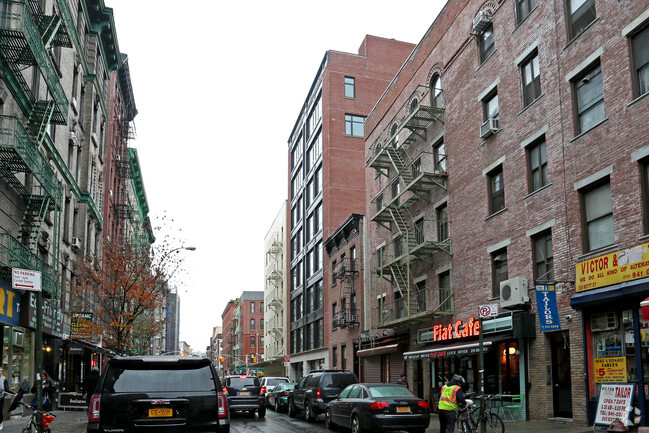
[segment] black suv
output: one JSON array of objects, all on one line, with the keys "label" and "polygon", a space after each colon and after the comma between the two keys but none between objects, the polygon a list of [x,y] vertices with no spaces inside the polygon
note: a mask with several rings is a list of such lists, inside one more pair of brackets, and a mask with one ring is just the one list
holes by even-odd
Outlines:
[{"label": "black suv", "polygon": [[316,370],[301,379],[289,395],[288,400],[288,413],[290,417],[295,417],[299,411],[303,411],[305,420],[309,422],[313,421],[318,414],[325,413],[327,403],[336,398],[341,391],[349,385],[358,382],[356,375],[348,370]]},{"label": "black suv", "polygon": [[250,413],[257,411],[259,418],[263,418],[266,413],[265,397],[260,394],[261,386],[258,378],[254,376],[237,375],[226,376],[224,380],[224,387],[228,400],[228,407],[231,412],[238,411],[246,411]]},{"label": "black suv", "polygon": [[207,432],[219,432],[228,433],[231,428],[226,396],[222,391],[221,383],[211,362],[208,358],[172,356],[132,356],[114,358],[109,361],[90,400],[87,433],[116,432]]}]

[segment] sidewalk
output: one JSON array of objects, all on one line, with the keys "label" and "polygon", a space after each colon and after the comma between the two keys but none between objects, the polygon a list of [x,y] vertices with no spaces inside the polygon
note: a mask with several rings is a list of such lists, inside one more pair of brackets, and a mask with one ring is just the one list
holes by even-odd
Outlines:
[{"label": "sidewalk", "polygon": [[[84,410],[57,410],[52,413],[57,416],[51,425],[51,431],[58,433],[81,433],[86,431],[87,419],[87,412]],[[29,421],[30,417],[24,416],[17,416],[3,422],[4,428],[1,433],[20,433]]]}]

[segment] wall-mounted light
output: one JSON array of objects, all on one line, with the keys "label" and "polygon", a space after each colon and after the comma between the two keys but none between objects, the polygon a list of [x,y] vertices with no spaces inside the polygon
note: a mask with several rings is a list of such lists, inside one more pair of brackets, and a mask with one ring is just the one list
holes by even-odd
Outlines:
[{"label": "wall-mounted light", "polygon": [[48,346],[43,346],[43,351],[50,352],[52,351],[52,347]]}]

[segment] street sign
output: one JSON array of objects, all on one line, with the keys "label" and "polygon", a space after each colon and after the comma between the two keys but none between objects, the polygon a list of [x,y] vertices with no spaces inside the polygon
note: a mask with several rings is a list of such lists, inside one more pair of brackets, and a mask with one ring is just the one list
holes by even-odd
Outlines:
[{"label": "street sign", "polygon": [[479,317],[482,318],[494,317],[498,315],[498,305],[497,303],[495,304],[487,304],[479,305]]},{"label": "street sign", "polygon": [[17,268],[12,268],[12,288],[14,289],[34,291],[42,291],[41,280],[42,275],[40,271],[29,270]]}]

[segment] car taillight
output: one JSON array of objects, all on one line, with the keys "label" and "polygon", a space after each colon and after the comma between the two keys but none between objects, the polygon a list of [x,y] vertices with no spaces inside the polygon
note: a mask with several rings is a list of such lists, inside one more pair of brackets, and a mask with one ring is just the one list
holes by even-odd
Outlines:
[{"label": "car taillight", "polygon": [[316,398],[322,398],[322,393],[320,388],[316,388]]},{"label": "car taillight", "polygon": [[288,396],[288,393],[286,391],[282,391],[280,394],[280,396]]},{"label": "car taillight", "polygon": [[266,392],[266,386],[262,386],[264,387],[261,387],[260,394],[265,394]]},{"label": "car taillight", "polygon": [[379,410],[387,408],[389,406],[388,402],[382,401],[377,401],[379,402],[374,402],[370,405],[370,409],[375,410]]},{"label": "car taillight", "polygon": [[227,418],[228,414],[227,401],[226,395],[219,393],[218,396],[218,417],[221,418]]},{"label": "car taillight", "polygon": [[100,395],[97,394],[92,396],[89,407],[88,417],[89,421],[94,422],[100,422]]},{"label": "car taillight", "polygon": [[425,409],[429,409],[429,403],[425,401],[419,401],[417,405]]}]

